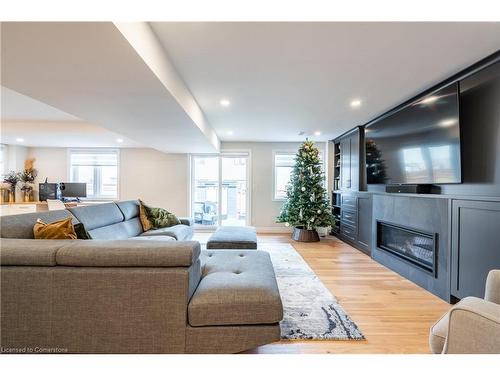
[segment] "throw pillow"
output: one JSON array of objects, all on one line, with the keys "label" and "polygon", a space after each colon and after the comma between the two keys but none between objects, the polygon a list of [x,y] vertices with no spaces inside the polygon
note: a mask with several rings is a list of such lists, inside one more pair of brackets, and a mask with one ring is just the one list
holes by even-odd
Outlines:
[{"label": "throw pillow", "polygon": [[[143,226],[144,231],[152,229],[157,229],[176,225],[181,224],[180,220],[173,214],[166,210],[162,208],[152,207],[146,205],[140,200],[140,205],[147,219],[146,226],[143,222]],[[142,216],[141,214],[141,224],[143,221]]]},{"label": "throw pillow", "polygon": [[77,237],[77,239],[88,240],[92,239],[90,235],[85,228],[83,223],[78,223],[74,225],[74,229]]},{"label": "throw pillow", "polygon": [[140,200],[139,201],[139,216],[143,229],[145,232],[152,229],[152,225],[148,217],[144,203]]},{"label": "throw pillow", "polygon": [[67,218],[47,224],[40,219],[38,219],[34,226],[33,230],[35,239],[77,239],[77,236],[74,227],[72,223],[72,217]]}]

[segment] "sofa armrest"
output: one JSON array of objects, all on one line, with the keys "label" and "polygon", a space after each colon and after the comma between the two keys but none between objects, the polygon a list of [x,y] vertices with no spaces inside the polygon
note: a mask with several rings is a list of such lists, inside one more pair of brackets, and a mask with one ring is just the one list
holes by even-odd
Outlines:
[{"label": "sofa armrest", "polygon": [[92,267],[189,267],[197,261],[200,255],[200,244],[195,241],[162,242],[142,240],[130,241],[126,240],[108,241],[92,240],[69,244],[59,249],[56,254],[56,265],[69,266]]},{"label": "sofa armrest", "polygon": [[457,306],[452,308],[449,313],[449,318],[448,333],[443,351],[443,353],[456,354],[500,354],[500,305],[487,301],[478,299],[478,302],[473,306]]},{"label": "sofa armrest", "polygon": [[491,270],[488,275],[486,282],[485,293],[485,300],[498,304],[500,304],[500,270]]},{"label": "sofa armrest", "polygon": [[180,222],[185,225],[192,226],[194,225],[194,219],[190,217],[179,217]]}]

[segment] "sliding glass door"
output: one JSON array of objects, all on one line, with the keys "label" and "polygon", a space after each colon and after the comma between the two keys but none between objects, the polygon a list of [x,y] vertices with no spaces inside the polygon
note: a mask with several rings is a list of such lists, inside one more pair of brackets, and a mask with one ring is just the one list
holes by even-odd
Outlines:
[{"label": "sliding glass door", "polygon": [[248,190],[248,159],[248,154],[236,153],[217,155],[192,155],[191,160],[191,183],[192,187],[191,198],[191,211],[197,227],[234,226],[246,226],[249,219],[248,214],[249,199]]}]

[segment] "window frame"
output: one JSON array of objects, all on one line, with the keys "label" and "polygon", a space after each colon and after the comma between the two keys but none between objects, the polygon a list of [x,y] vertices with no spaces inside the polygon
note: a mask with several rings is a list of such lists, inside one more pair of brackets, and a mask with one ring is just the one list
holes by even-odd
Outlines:
[{"label": "window frame", "polygon": [[208,225],[193,224],[196,230],[205,231],[212,231],[221,226],[220,223],[222,195],[222,159],[224,156],[229,157],[247,157],[247,169],[246,174],[247,182],[246,213],[247,211],[246,226],[251,225],[252,219],[252,196],[251,198],[252,192],[252,154],[250,149],[223,149],[218,153],[213,154],[207,153],[195,153],[189,154],[189,184],[190,182],[189,191],[188,203],[189,214],[191,217],[193,210],[193,200],[195,184],[194,183],[194,159],[197,157],[217,157],[219,169],[218,174],[219,191],[218,192],[218,216],[219,216],[217,224],[212,226]]},{"label": "window frame", "polygon": [[[117,193],[116,197],[96,196],[88,196],[81,200],[94,201],[113,201],[120,200],[120,187],[121,183],[120,168],[120,160],[121,162],[120,149],[118,148],[82,148],[75,147],[67,149],[67,180],[70,182],[76,182],[72,180],[71,170],[72,166],[71,157],[73,153],[86,153],[84,152],[93,153],[115,153],[117,157],[117,162],[116,166],[117,170]],[[95,179],[94,184],[94,188],[96,187],[97,179]]]},{"label": "window frame", "polygon": [[[278,202],[282,202],[286,201],[286,198],[280,198],[276,197],[276,180],[277,176],[276,171],[276,154],[292,154],[296,156],[298,149],[277,149],[272,151],[272,177],[273,181],[272,194],[272,201]],[[322,163],[322,169],[325,173],[325,151],[321,149],[317,149],[319,150],[319,156]],[[325,179],[325,185],[326,183],[326,177]]]}]

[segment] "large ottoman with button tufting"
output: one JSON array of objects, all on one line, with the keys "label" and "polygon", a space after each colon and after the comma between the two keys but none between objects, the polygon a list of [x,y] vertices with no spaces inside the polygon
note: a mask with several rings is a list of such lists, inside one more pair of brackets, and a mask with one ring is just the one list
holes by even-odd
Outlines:
[{"label": "large ottoman with button tufting", "polygon": [[259,252],[248,250],[207,250],[202,252],[201,258],[202,264],[202,273],[200,282],[188,305],[188,326],[186,338],[186,352],[201,353],[205,352],[218,353],[236,352],[267,343],[280,340],[280,330],[279,323],[283,316],[283,308],[270,256],[267,252]]}]

